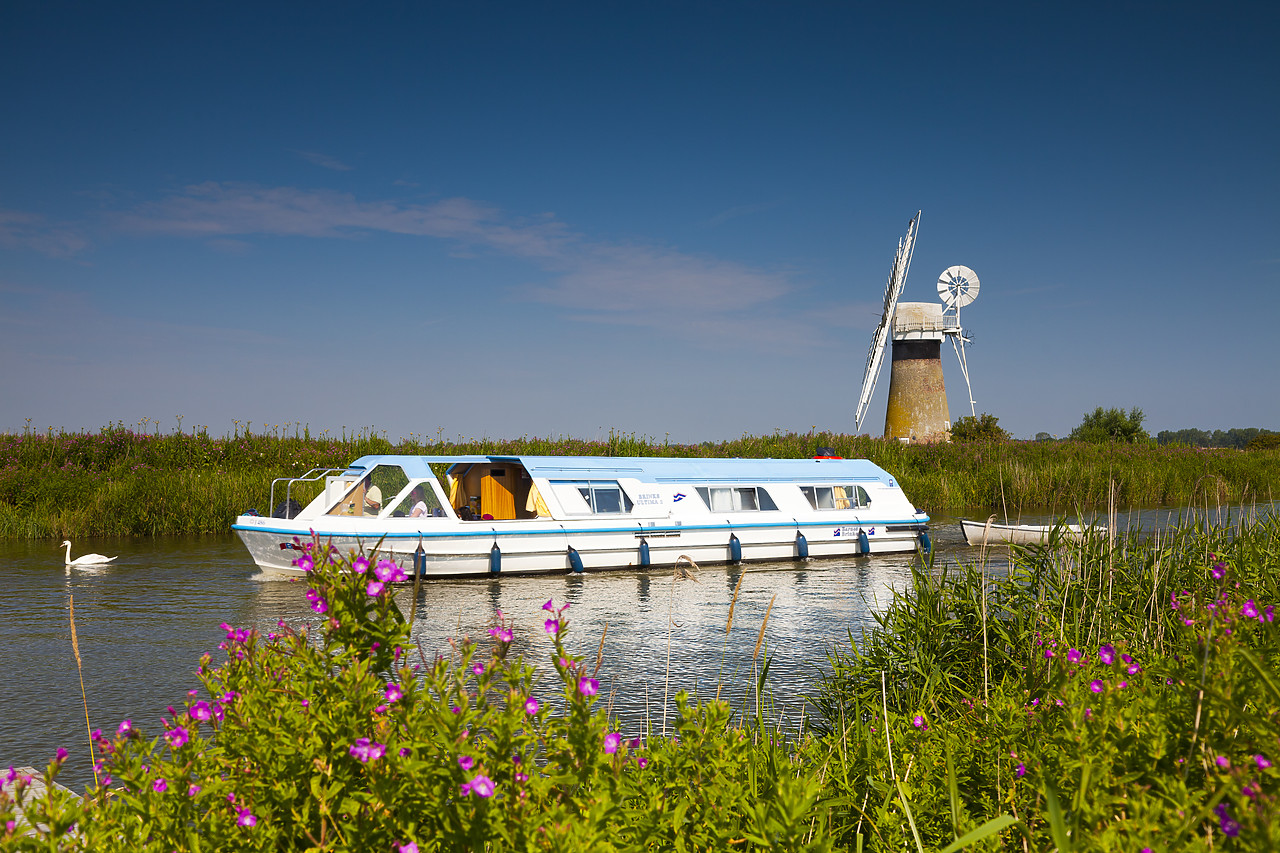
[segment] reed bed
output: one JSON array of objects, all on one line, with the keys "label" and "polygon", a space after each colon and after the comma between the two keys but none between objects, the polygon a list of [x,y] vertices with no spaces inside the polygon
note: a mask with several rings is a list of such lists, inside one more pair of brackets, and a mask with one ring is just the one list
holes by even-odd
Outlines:
[{"label": "reed bed", "polygon": [[225,533],[235,516],[252,507],[267,513],[271,480],[321,467],[343,467],[359,456],[384,453],[804,458],[825,446],[848,458],[867,458],[894,474],[916,505],[931,512],[968,509],[997,511],[1011,516],[1030,511],[1067,511],[1124,506],[1210,505],[1271,500],[1280,495],[1280,450],[1248,451],[1143,445],[1098,445],[1075,442],[998,442],[910,446],[868,437],[819,432],[745,436],[731,441],[678,444],[615,431],[598,441],[573,438],[459,439],[413,435],[394,444],[371,427],[316,435],[300,425],[253,430],[252,424],[236,425],[233,435],[215,438],[202,429],[161,434],[142,422],[137,429],[116,424],[95,432],[48,431],[0,435],[0,538],[21,539],[123,535]]},{"label": "reed bed", "polygon": [[1083,543],[1014,549],[1009,567],[995,572],[981,560],[959,566],[917,565],[911,586],[875,615],[877,628],[831,654],[829,670],[813,700],[828,802],[825,826],[841,849],[930,849],[984,827],[999,849],[1113,850],[1174,849],[1277,849],[1280,831],[1280,659],[1280,516],[1240,511],[1233,525],[1216,525],[1197,513],[1150,537],[1099,535]]}]

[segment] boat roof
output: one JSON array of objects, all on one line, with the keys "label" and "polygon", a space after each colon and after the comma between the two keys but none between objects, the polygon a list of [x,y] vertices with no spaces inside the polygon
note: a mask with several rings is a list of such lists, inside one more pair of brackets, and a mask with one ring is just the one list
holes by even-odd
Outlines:
[{"label": "boat roof", "polygon": [[431,464],[449,464],[451,472],[454,466],[473,464],[519,464],[534,478],[560,479],[627,478],[656,483],[795,482],[879,481],[896,487],[895,479],[880,467],[865,459],[808,458],[803,459],[645,457],[512,456],[506,455],[410,456],[406,455],[371,455],[358,458],[345,473],[355,476],[380,464],[399,465],[410,478],[431,477]]}]

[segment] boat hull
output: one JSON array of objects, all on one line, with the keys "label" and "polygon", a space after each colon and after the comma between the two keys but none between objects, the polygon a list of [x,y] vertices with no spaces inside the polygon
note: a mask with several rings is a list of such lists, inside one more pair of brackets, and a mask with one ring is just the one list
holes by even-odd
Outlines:
[{"label": "boat hull", "polygon": [[577,570],[570,548],[575,552],[583,570],[671,567],[683,556],[702,564],[799,559],[806,550],[809,557],[846,557],[873,554],[912,552],[918,547],[926,526],[908,520],[900,524],[833,523],[821,522],[776,524],[686,525],[603,529],[571,528],[560,522],[526,523],[497,522],[480,529],[320,532],[299,528],[284,520],[245,516],[238,519],[235,527],[255,563],[264,571],[289,575],[304,574],[294,564],[305,543],[315,539],[345,554],[354,551],[390,559],[411,574],[419,546],[425,556],[425,577],[452,577],[469,575],[562,573]]},{"label": "boat hull", "polygon": [[967,545],[1033,545],[1044,544],[1052,540],[1064,542],[1079,542],[1089,535],[1096,533],[1105,532],[1105,528],[1074,525],[1011,525],[962,520],[961,526]]}]

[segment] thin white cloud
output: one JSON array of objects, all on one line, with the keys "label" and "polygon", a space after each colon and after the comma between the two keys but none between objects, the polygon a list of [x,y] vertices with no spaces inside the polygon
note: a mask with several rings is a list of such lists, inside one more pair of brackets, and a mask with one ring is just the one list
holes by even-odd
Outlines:
[{"label": "thin white cloud", "polygon": [[206,241],[205,245],[211,249],[223,254],[234,255],[243,255],[252,250],[253,246],[251,242],[243,240],[227,238],[216,238]]},{"label": "thin white cloud", "polygon": [[733,219],[766,211],[774,207],[777,203],[769,202],[731,207],[711,217],[708,221],[709,225],[716,226]]},{"label": "thin white cloud", "polygon": [[[418,202],[390,199],[363,200],[348,192],[227,182],[207,182],[188,186],[159,200],[107,214],[108,225],[117,233],[136,236],[169,236],[199,239],[216,252],[243,252],[253,248],[249,238],[276,235],[335,240],[377,233],[427,237],[452,243],[450,255],[470,258],[487,251],[527,261],[544,275],[538,283],[507,294],[511,300],[553,305],[574,321],[659,329],[705,339],[815,340],[821,328],[843,325],[838,317],[808,314],[784,297],[794,293],[791,271],[770,270],[664,246],[591,241],[549,213],[513,218],[494,206],[461,197]],[[70,255],[87,248],[89,242],[70,229],[18,211],[0,211],[0,245],[31,248],[53,255]]]},{"label": "thin white cloud", "polygon": [[0,209],[0,246],[7,248],[22,248],[31,249],[52,257],[71,257],[88,247],[89,241],[69,225],[51,223],[43,216],[14,210]]},{"label": "thin white cloud", "polygon": [[533,300],[590,311],[643,314],[675,308],[685,311],[720,313],[748,308],[782,296],[790,289],[784,276],[752,269],[733,262],[696,256],[665,248],[645,246],[602,246],[586,247],[572,258],[573,269],[562,275],[549,286],[534,289],[528,294]]},{"label": "thin white cloud", "polygon": [[319,152],[298,150],[294,152],[304,159],[313,164],[329,170],[338,171],[352,171],[352,167],[331,156]]},{"label": "thin white cloud", "polygon": [[[791,292],[789,273],[764,270],[721,259],[696,255],[661,246],[591,242],[549,214],[514,220],[495,207],[460,197],[419,204],[394,200],[363,201],[349,193],[281,187],[268,188],[247,184],[207,182],[117,216],[117,227],[134,234],[162,234],[222,240],[253,235],[279,235],[338,238],[377,232],[425,236],[459,243],[456,254],[464,257],[480,248],[527,260],[551,276],[548,282],[512,295],[518,299],[573,309],[578,320],[668,328],[691,325],[754,310]],[[775,321],[760,317],[759,324]]]},{"label": "thin white cloud", "polygon": [[568,237],[565,227],[553,220],[507,223],[496,208],[462,198],[443,199],[426,205],[385,200],[360,202],[353,194],[326,190],[302,190],[290,187],[266,188],[247,184],[208,182],[187,187],[180,193],[114,217],[118,228],[131,233],[207,237],[278,235],[323,238],[345,237],[368,231],[431,237],[484,245],[520,257],[546,257],[558,254],[557,244]]}]

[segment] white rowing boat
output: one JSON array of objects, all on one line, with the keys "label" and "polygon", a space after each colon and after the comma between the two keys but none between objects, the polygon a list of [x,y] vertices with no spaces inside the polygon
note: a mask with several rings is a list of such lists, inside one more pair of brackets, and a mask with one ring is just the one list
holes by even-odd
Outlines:
[{"label": "white rowing boat", "polygon": [[[303,544],[314,536],[342,550],[371,550],[424,577],[673,566],[681,555],[702,563],[846,556],[928,550],[927,515],[913,507],[893,476],[867,460],[815,459],[632,458],[511,456],[378,456],[361,457],[342,472],[322,471],[276,481],[271,499],[284,498],[271,518],[252,511],[238,517],[233,525],[257,565],[266,571],[302,574],[294,563]],[[303,507],[295,497],[309,497],[308,489],[320,492]]]},{"label": "white rowing boat", "polygon": [[1000,524],[993,521],[985,522],[962,520],[961,525],[967,545],[1018,545],[1043,544],[1052,541],[1077,542],[1094,533],[1105,533],[1106,528],[1098,526],[1066,525],[1020,525]]}]

